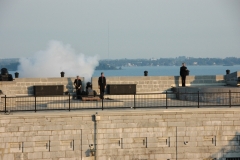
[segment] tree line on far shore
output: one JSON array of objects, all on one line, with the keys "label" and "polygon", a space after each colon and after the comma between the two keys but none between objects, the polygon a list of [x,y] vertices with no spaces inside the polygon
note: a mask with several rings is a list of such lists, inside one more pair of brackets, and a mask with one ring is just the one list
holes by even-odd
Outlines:
[{"label": "tree line on far shore", "polygon": [[235,65],[240,65],[240,58],[232,57],[228,57],[223,59],[221,58],[196,58],[181,56],[182,57],[172,58],[166,58],[152,59],[121,59],[101,60],[100,63],[104,63],[109,65],[112,66],[120,67],[127,66],[181,66],[181,65],[183,62],[187,64],[188,65],[228,65],[226,66]]},{"label": "tree line on far shore", "polygon": [[[122,59],[109,59],[101,60],[100,59],[99,64],[96,68],[96,70],[112,70],[121,69],[121,67],[132,66],[180,66],[183,62],[187,64],[188,65],[224,65],[228,66],[235,65],[240,65],[240,58],[235,57],[217,58],[197,58],[181,56],[180,57],[174,58],[165,58],[153,59],[155,58],[147,59],[126,59],[128,58]],[[19,59],[14,58],[12,59],[0,59],[0,68],[7,68],[9,72],[10,71],[16,71],[19,64]]]}]

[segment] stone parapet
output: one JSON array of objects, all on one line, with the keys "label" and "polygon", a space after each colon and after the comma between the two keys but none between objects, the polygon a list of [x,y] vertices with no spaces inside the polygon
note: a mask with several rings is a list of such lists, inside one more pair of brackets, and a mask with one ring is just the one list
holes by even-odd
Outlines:
[{"label": "stone parapet", "polygon": [[[0,81],[0,88],[4,95],[11,96],[20,96],[33,95],[33,86],[36,85],[64,85],[64,92],[74,93],[74,84],[75,77],[62,77],[60,78],[17,78],[13,80],[15,81]],[[82,88],[85,89],[85,86],[84,77],[81,77],[81,79],[83,83]]]},{"label": "stone parapet", "polygon": [[[135,76],[133,77],[129,76],[123,77],[106,77],[107,84],[136,84],[137,88],[136,87],[137,93],[157,92],[159,93],[164,92],[171,89],[172,87],[176,87],[181,86],[181,77],[177,76]],[[224,78],[224,75],[203,75],[201,76],[187,76],[186,81],[186,85],[188,86],[192,86],[199,85],[197,86],[208,85],[217,85],[221,86],[222,85],[226,85]],[[96,90],[98,94],[99,93],[98,84],[98,77],[92,77],[92,80],[93,90]]]},{"label": "stone parapet", "polygon": [[22,113],[14,113],[14,115],[1,115],[0,120],[0,149],[1,153],[0,160],[37,159],[41,159],[45,160],[54,159],[82,159],[89,160],[95,158],[101,160],[110,159],[108,160],[122,159],[126,160],[139,159],[157,160],[162,159],[179,159],[192,160],[215,159],[224,160],[231,157],[240,157],[239,141],[240,131],[239,133],[240,126],[239,109],[227,109],[216,108],[212,109],[193,109],[171,110],[144,110],[100,111],[96,114],[96,111],[56,112]]},{"label": "stone parapet", "polygon": [[240,80],[239,82],[240,78],[240,71],[238,71],[225,75],[225,80],[227,85],[234,86],[239,86],[240,84]]},{"label": "stone parapet", "polygon": [[197,102],[199,101],[202,105],[205,101],[205,103],[209,103],[221,105],[230,105],[228,104],[234,105],[238,105],[239,103],[240,92],[240,88],[231,86],[195,86],[191,87],[175,87],[172,89],[175,94],[177,99],[187,101],[193,101]]},{"label": "stone parapet", "polygon": [[[151,92],[152,93],[157,92],[155,93],[160,93],[171,90],[172,87],[176,87],[181,86],[181,78],[178,76],[122,76],[120,77],[107,77],[107,84],[136,84],[137,88],[136,87],[137,93],[147,93]],[[17,78],[10,82],[6,81],[0,81],[0,88],[3,93],[9,96],[13,96],[18,95],[16,96],[27,95],[33,95],[33,85],[64,85],[64,92],[74,93],[74,88],[73,84],[75,77],[62,77],[60,78]],[[186,83],[187,86],[198,86],[213,85],[220,86],[228,84],[237,84],[237,79],[240,75],[240,71],[227,75],[211,75],[191,76],[187,76]],[[98,77],[92,77],[92,82],[93,90],[96,90],[99,95],[98,82]],[[83,84],[82,89],[85,90],[86,85],[83,77],[81,77]],[[227,83],[224,81],[227,80]]]}]

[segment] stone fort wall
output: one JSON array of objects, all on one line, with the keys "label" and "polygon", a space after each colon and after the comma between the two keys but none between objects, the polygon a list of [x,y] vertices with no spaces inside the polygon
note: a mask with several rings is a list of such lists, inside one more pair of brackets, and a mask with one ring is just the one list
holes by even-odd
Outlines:
[{"label": "stone fort wall", "polygon": [[[62,77],[60,78],[17,78],[12,81],[0,81],[0,89],[4,95],[12,96],[33,95],[33,85],[64,85],[64,92],[74,93],[74,88],[73,84],[75,77]],[[137,84],[137,93],[143,93],[164,92],[169,90],[173,87],[181,86],[181,78],[178,76],[130,76],[124,77],[107,77],[107,84]],[[240,77],[240,71],[234,72],[228,75],[211,75],[191,76],[187,76],[186,83],[187,86],[200,86],[213,85],[218,86],[229,85],[238,86],[238,77]],[[92,77],[92,84],[93,90],[96,90],[99,94],[98,83],[98,77]],[[83,83],[83,87],[84,91],[87,83],[84,79],[84,77],[81,77]]]},{"label": "stone fort wall", "polygon": [[[12,96],[33,95],[33,85],[64,85],[64,92],[74,93],[74,88],[73,84],[75,77],[61,77],[59,78],[16,78],[12,81],[0,81],[0,89],[3,95]],[[164,92],[169,90],[173,87],[181,86],[181,78],[178,76],[129,76],[125,77],[124,76],[120,77],[107,77],[107,84],[137,84],[137,93],[160,92]],[[212,85],[219,86],[227,85],[238,86],[240,83],[238,80],[240,76],[240,70],[227,75],[211,75],[191,76],[187,76],[186,83],[187,86],[201,86]],[[92,77],[91,82],[92,82],[93,90],[96,90],[99,94],[98,83],[98,77]],[[83,83],[83,87],[84,91],[87,83],[84,79],[84,77],[81,77]]]},{"label": "stone fort wall", "polygon": [[[213,109],[159,110],[142,110],[110,111],[99,111],[96,115],[96,111],[47,112],[13,113],[13,115],[5,115],[1,114],[0,119],[0,160],[18,160],[22,159],[27,160],[33,159],[50,160],[75,160],[79,159],[88,160],[153,160],[211,160],[215,158],[218,160],[226,160],[227,157],[240,157],[240,109],[223,109],[215,108]],[[89,145],[92,145],[96,151],[94,157],[91,153]]]},{"label": "stone fort wall", "polygon": [[[160,92],[158,93],[164,92],[171,89],[173,87],[181,86],[181,78],[178,76],[140,76],[126,77],[122,76],[124,77],[106,77],[107,84],[137,84],[136,88],[137,92],[137,93]],[[186,84],[187,86],[198,85],[225,85],[226,83],[224,77],[224,75],[208,75],[204,76],[187,76],[186,80]],[[98,77],[92,77],[92,81],[93,87],[94,90],[99,91],[98,88]]]},{"label": "stone fort wall", "polygon": [[[72,93],[74,90],[74,80],[77,78],[73,77],[62,77],[60,78],[16,78],[12,81],[0,81],[0,89],[3,93],[4,94],[8,96],[20,96],[33,95],[34,91],[33,90],[33,86],[36,85],[63,85],[64,87],[64,92],[68,92]],[[84,83],[84,77],[81,77],[81,78]],[[85,87],[85,85],[83,82],[83,87]]]}]

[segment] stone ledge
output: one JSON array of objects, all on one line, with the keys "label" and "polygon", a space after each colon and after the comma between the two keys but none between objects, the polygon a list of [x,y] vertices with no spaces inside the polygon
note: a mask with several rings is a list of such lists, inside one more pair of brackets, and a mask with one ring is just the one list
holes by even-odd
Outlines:
[{"label": "stone ledge", "polygon": [[0,85],[15,85],[16,83],[16,81],[0,81]]},{"label": "stone ledge", "polygon": [[213,113],[213,114],[217,113],[232,114],[239,114],[240,112],[240,108],[221,108],[215,107],[217,108],[197,108],[193,109],[189,108],[175,109],[140,109],[140,108],[135,110],[133,109],[117,109],[113,111],[114,110],[103,110],[103,111],[98,109],[96,110],[75,110],[70,112],[66,111],[41,111],[34,113],[36,112],[14,112],[10,115],[6,115],[2,114],[1,117],[8,118],[10,119],[14,117],[20,118],[23,117],[36,117],[38,116],[43,117],[41,116],[48,117],[63,116],[70,117],[74,115],[84,116],[95,115],[97,111],[98,115],[111,115],[113,116],[118,115],[116,116],[125,115],[136,115],[143,114],[148,115],[161,114],[175,114],[188,113],[197,114],[201,113],[206,114]]}]

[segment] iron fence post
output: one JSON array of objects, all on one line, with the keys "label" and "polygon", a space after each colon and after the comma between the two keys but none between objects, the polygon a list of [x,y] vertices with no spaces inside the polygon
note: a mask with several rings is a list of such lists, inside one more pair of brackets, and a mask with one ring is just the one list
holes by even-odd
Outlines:
[{"label": "iron fence post", "polygon": [[167,99],[167,90],[166,93],[166,110],[168,108]]},{"label": "iron fence post", "polygon": [[35,113],[36,111],[36,94],[35,96]]},{"label": "iron fence post", "polygon": [[103,109],[103,97],[102,99],[102,111]]},{"label": "iron fence post", "polygon": [[231,90],[229,90],[229,108],[231,108]]},{"label": "iron fence post", "polygon": [[5,114],[7,112],[6,109],[6,98],[7,98],[5,94]]},{"label": "iron fence post", "polygon": [[199,107],[199,90],[198,92],[198,109]]},{"label": "iron fence post", "polygon": [[134,110],[136,106],[136,93],[134,93]]},{"label": "iron fence post", "polygon": [[70,92],[69,94],[69,113],[70,111]]}]

